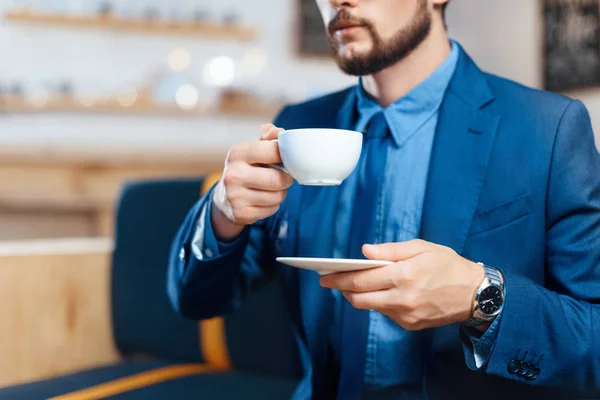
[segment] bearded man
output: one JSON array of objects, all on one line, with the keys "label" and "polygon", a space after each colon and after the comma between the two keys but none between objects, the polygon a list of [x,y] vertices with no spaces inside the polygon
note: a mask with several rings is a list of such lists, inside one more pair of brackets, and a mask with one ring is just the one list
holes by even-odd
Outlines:
[{"label": "bearded man", "polygon": [[[443,399],[578,398],[596,391],[600,378],[600,305],[600,163],[588,114],[582,103],[562,96],[528,88],[481,71],[460,45],[448,38],[443,14],[449,0],[318,0],[336,63],[346,73],[360,77],[352,88],[284,108],[273,123],[261,127],[261,140],[235,145],[229,153],[222,179],[190,212],[174,242],[167,289],[174,307],[188,318],[203,319],[238,309],[250,287],[277,278],[284,287],[306,374],[295,392],[295,399]],[[351,176],[338,187],[303,187],[282,171],[264,165],[282,162],[275,140],[284,128],[340,128],[364,133],[360,162]],[[380,268],[319,276],[315,272],[292,268],[275,261],[281,256],[386,260],[394,262]]]}]

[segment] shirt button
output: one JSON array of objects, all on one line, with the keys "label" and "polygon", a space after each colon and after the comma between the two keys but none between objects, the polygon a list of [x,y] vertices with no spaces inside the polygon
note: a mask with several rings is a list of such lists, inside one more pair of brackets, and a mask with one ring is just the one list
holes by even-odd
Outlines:
[{"label": "shirt button", "polygon": [[205,252],[206,256],[210,258],[213,257],[213,253],[212,250],[207,248],[206,250],[205,248]]},{"label": "shirt button", "polygon": [[181,262],[185,262],[186,254],[185,250],[183,247],[180,251],[179,256],[179,258]]},{"label": "shirt button", "polygon": [[509,373],[513,374],[517,374],[521,366],[521,364],[518,360],[514,359],[509,363],[508,368]]}]

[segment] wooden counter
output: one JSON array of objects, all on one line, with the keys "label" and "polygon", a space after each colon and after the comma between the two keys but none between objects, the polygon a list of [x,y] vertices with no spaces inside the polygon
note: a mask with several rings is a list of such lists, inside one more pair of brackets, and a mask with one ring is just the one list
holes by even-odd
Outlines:
[{"label": "wooden counter", "polygon": [[92,239],[73,239],[0,242],[0,291],[5,301],[0,304],[0,310],[4,323],[1,330],[0,351],[3,361],[0,365],[0,387],[58,376],[119,361],[120,357],[113,343],[110,304],[110,278],[113,243],[108,239],[96,238]]},{"label": "wooden counter", "polygon": [[36,146],[15,145],[0,147],[0,240],[34,239],[43,238],[112,236],[115,204],[122,186],[128,180],[197,176],[222,168],[227,149],[208,149],[202,152],[194,151],[166,151],[142,149],[115,152],[99,149],[76,149]]}]

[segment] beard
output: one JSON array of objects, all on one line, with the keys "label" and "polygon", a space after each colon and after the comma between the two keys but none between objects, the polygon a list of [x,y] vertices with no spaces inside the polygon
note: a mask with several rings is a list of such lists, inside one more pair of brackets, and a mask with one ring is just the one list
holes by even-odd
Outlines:
[{"label": "beard", "polygon": [[[379,72],[405,58],[427,38],[431,30],[432,18],[431,13],[427,10],[427,0],[419,0],[418,8],[410,23],[396,32],[393,37],[386,41],[381,38],[370,21],[362,19],[353,18],[348,10],[342,9],[329,24],[328,39],[336,62],[342,71],[349,75],[358,76],[370,75]],[[335,24],[341,21],[349,21],[363,25],[367,30],[372,42],[372,48],[368,53],[346,57],[339,54],[338,46],[333,38]]]}]

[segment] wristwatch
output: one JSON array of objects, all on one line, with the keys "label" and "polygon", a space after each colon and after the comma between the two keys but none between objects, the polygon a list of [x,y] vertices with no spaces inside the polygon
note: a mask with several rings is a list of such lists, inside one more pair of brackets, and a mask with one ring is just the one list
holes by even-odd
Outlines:
[{"label": "wristwatch", "polygon": [[504,303],[505,295],[504,280],[499,270],[481,263],[477,263],[484,267],[486,277],[478,289],[475,296],[474,303],[474,310],[470,319],[462,323],[463,326],[474,327],[493,322],[496,317],[502,310]]}]

